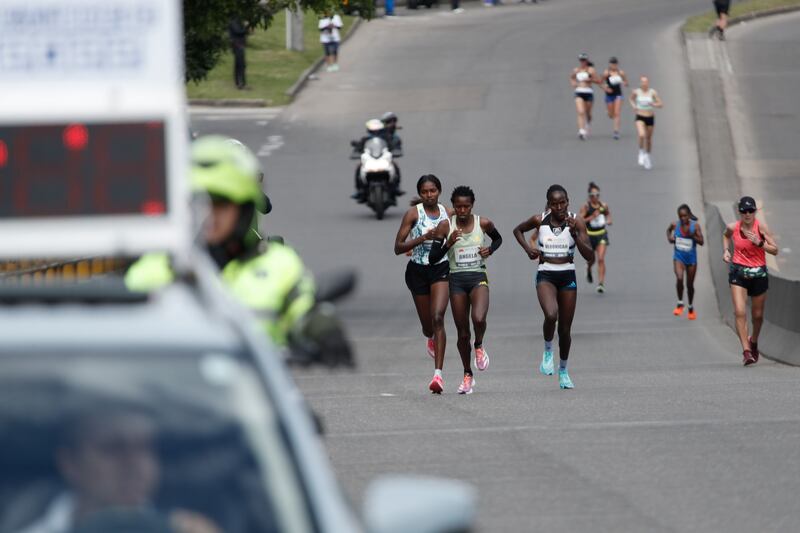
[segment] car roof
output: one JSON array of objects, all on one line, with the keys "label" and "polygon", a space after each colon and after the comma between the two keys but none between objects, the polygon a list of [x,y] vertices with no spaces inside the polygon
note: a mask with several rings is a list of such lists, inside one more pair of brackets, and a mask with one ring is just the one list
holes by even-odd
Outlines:
[{"label": "car roof", "polygon": [[221,320],[210,305],[204,305],[198,292],[185,283],[175,283],[138,301],[95,302],[89,303],[79,301],[47,302],[25,301],[11,305],[0,305],[0,354],[57,350],[66,352],[81,350],[103,350],[126,351],[147,349],[186,352],[209,350],[239,351],[243,349],[242,340],[226,320]]}]

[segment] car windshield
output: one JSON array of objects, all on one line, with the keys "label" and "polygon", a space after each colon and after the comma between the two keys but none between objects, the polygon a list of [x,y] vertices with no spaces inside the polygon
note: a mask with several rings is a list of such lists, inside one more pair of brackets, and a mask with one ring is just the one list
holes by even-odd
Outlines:
[{"label": "car windshield", "polygon": [[281,429],[256,369],[243,360],[224,353],[174,354],[99,354],[1,356],[0,364],[0,532],[173,531],[185,530],[211,532],[247,532],[310,531],[312,527],[302,489]]}]

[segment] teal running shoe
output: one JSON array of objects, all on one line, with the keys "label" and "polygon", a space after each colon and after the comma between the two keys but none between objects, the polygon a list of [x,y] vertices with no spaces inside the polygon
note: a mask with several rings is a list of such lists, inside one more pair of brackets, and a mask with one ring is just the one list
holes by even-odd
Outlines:
[{"label": "teal running shoe", "polygon": [[553,375],[554,371],[553,354],[552,352],[545,351],[543,354],[542,361],[540,365],[540,372],[544,375]]},{"label": "teal running shoe", "polygon": [[567,369],[559,369],[559,384],[561,389],[573,389],[574,385],[568,374]]}]

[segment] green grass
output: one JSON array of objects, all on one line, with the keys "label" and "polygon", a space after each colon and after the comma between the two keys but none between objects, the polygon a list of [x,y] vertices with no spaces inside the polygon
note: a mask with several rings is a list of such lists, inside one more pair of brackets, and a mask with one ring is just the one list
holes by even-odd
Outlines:
[{"label": "green grass", "polygon": [[[760,11],[783,7],[800,5],[800,0],[746,0],[732,2],[729,16],[732,18]],[[683,26],[683,31],[688,33],[699,32],[706,32],[715,22],[717,17],[715,11],[710,11],[701,15],[690,17]]]},{"label": "green grass", "polygon": [[[187,86],[187,98],[233,99],[249,98],[263,98],[268,106],[286,105],[291,99],[284,93],[297,79],[301,73],[323,54],[317,27],[318,18],[314,13],[306,12],[304,18],[304,40],[305,48],[303,52],[289,51],[285,49],[285,28],[286,22],[285,11],[275,16],[269,30],[257,30],[249,36],[247,41],[246,58],[247,65],[246,76],[247,83],[251,90],[239,91],[235,86],[233,79],[233,55],[230,49],[223,53],[219,62],[204,81],[199,83],[189,82]],[[340,31],[343,37],[352,24],[355,17],[343,16],[344,28]]]}]

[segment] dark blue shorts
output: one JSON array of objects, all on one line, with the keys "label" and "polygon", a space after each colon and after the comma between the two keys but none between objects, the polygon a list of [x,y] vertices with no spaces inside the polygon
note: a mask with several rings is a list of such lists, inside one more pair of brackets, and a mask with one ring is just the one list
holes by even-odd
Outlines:
[{"label": "dark blue shorts", "polygon": [[551,271],[541,270],[537,272],[536,279],[536,284],[537,286],[542,283],[549,283],[556,287],[558,292],[565,291],[577,291],[576,274],[575,270]]},{"label": "dark blue shorts", "polygon": [[338,54],[339,42],[330,42],[328,43],[323,43],[324,52],[326,56],[336,55]]},{"label": "dark blue shorts", "polygon": [[605,101],[607,104],[612,103],[617,100],[622,100],[623,96],[620,94],[610,94],[606,93],[605,97]]}]

